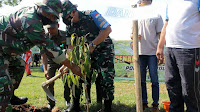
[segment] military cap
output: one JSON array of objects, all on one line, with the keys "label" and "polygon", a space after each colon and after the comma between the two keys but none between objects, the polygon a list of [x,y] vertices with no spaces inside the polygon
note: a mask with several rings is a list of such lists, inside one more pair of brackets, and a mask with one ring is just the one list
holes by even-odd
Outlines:
[{"label": "military cap", "polygon": [[58,25],[58,21],[56,21],[52,23],[44,26],[46,28],[53,28],[57,26]]},{"label": "military cap", "polygon": [[63,10],[62,17],[66,17],[68,15],[75,9],[77,9],[75,5],[74,5],[68,0],[64,0],[63,3]]},{"label": "military cap", "polygon": [[45,12],[50,13],[56,15],[57,18],[59,18],[59,13],[63,12],[62,11],[62,4],[60,0],[43,0],[43,2],[41,3],[37,3],[37,5],[41,6],[44,10]]}]

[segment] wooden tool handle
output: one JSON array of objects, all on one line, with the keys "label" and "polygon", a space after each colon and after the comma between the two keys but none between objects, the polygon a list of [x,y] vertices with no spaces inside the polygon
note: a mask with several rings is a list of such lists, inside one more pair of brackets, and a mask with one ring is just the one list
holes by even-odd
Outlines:
[{"label": "wooden tool handle", "polygon": [[68,71],[70,69],[67,67],[65,68],[64,69],[61,73],[59,73],[53,77],[46,81],[41,85],[45,86],[48,85],[53,82],[61,76],[64,72],[64,71]]}]

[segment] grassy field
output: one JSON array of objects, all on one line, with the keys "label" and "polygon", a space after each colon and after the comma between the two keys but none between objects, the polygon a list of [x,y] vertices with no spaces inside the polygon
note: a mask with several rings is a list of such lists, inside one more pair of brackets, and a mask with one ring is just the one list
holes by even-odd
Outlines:
[{"label": "grassy field", "polygon": [[[21,83],[19,87],[14,93],[18,96],[27,96],[29,99],[27,103],[38,107],[42,107],[47,106],[47,102],[45,93],[40,85],[46,80],[43,73],[40,69],[39,67],[34,67],[32,71],[32,76],[28,76],[27,78],[25,74],[24,76]],[[129,82],[129,81],[120,82],[116,81],[114,85],[115,85],[115,98],[113,102],[113,112],[135,112],[136,105],[135,94],[135,86],[133,81]],[[63,89],[63,84],[62,82],[59,78],[55,83],[55,98],[57,99],[56,106],[60,109],[62,110],[67,108],[65,105],[65,100],[64,102],[63,94],[64,90]],[[160,112],[164,112],[163,106],[162,105],[162,101],[169,101],[169,100],[166,88],[164,83],[160,83],[160,99],[159,104]],[[91,93],[92,102],[90,108],[90,112],[97,112],[96,97],[95,85],[93,83]],[[151,107],[152,100],[151,95],[151,85],[149,82],[147,86],[148,95],[149,107]],[[81,102],[82,110],[85,110],[83,104],[84,104],[84,100]],[[145,111],[146,112],[150,112],[152,108],[148,108],[150,109]]]}]

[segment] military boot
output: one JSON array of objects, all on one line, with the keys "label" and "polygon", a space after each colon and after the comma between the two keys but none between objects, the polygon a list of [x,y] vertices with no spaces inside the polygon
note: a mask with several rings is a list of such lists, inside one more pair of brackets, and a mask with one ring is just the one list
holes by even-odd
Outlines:
[{"label": "military boot", "polygon": [[27,102],[28,98],[26,97],[18,97],[14,95],[11,97],[10,103],[13,105],[18,105],[25,104]]},{"label": "military boot", "polygon": [[104,112],[112,112],[111,105],[112,107],[112,100],[104,100]]},{"label": "military boot", "polygon": [[81,111],[80,107],[79,98],[73,98],[73,102],[70,106],[70,107],[63,111],[66,112],[80,112]]},{"label": "military boot", "polygon": [[97,95],[96,93],[97,103],[103,104],[102,103],[102,90],[101,86],[97,85],[96,84],[96,89]]}]

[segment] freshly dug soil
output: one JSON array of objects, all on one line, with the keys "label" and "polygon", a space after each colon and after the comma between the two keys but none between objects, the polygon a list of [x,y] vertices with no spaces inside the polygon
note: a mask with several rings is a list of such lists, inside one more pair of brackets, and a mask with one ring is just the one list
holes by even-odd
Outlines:
[{"label": "freshly dug soil", "polygon": [[24,104],[22,105],[13,105],[12,107],[12,111],[15,112],[61,112],[61,110],[59,110],[56,106],[52,111],[46,107],[39,107],[33,106],[29,104]]}]

